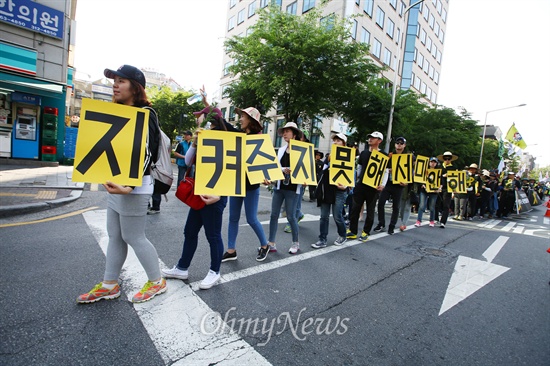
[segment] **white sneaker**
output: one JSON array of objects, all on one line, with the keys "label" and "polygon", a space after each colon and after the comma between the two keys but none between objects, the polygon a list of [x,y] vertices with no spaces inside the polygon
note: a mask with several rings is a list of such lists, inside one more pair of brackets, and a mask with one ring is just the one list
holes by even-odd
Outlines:
[{"label": "white sneaker", "polygon": [[289,253],[291,254],[295,254],[299,251],[300,247],[299,249],[299,244],[300,243],[297,242],[293,243],[293,244],[289,250]]},{"label": "white sneaker", "polygon": [[211,270],[210,269],[207,275],[199,285],[199,288],[204,290],[209,289],[215,285],[219,280],[220,278],[220,274],[215,272]]},{"label": "white sneaker", "polygon": [[348,239],[344,236],[342,237],[340,236],[335,240],[334,244],[338,246],[340,246],[344,244],[347,240]]},{"label": "white sneaker", "polygon": [[169,269],[162,269],[162,273],[163,273],[165,278],[173,278],[177,279],[186,280],[188,279],[188,271],[179,269],[175,266],[173,268]]},{"label": "white sneaker", "polygon": [[327,246],[326,242],[322,240],[318,240],[316,243],[312,244],[311,245],[312,248],[316,249],[323,248]]}]

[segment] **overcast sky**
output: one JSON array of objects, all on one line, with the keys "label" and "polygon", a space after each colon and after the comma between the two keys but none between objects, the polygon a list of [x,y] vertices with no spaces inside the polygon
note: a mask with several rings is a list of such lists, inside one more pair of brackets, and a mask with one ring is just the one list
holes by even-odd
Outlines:
[{"label": "overcast sky", "polygon": [[[550,135],[550,121],[548,109],[550,102],[550,41],[550,0],[450,0],[438,100],[438,104],[453,108],[464,107],[483,125],[487,114],[487,124],[499,126],[504,134],[514,122],[529,147],[525,150],[532,154],[542,166],[550,166],[550,149],[547,145]],[[222,74],[222,48],[228,4],[228,0],[158,0],[154,1],[134,0],[79,0],[77,10],[77,28],[75,65],[78,71],[96,79],[102,77],[103,68],[117,68],[124,63],[154,69],[172,77],[185,88],[197,89],[204,83],[210,94],[219,88],[219,80]],[[524,104],[528,106],[487,113],[494,110]]]}]

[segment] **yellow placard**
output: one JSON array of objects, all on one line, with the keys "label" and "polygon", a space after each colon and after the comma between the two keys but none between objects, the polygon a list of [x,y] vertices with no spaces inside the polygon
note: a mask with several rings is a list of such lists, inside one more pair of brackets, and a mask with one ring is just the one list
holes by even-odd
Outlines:
[{"label": "yellow placard", "polygon": [[291,140],[289,145],[290,149],[290,157],[291,183],[294,184],[317,185],[317,181],[314,157],[314,146],[313,144],[295,140]]},{"label": "yellow placard", "polygon": [[414,169],[413,179],[415,183],[426,183],[426,170],[428,169],[429,163],[429,158],[424,156],[418,155],[415,162]]},{"label": "yellow placard", "polygon": [[362,167],[365,171],[362,183],[366,185],[374,188],[378,188],[381,184],[389,158],[389,157],[378,151],[374,150],[372,152],[366,167]]},{"label": "yellow placard", "polygon": [[83,99],[75,155],[72,181],[77,182],[102,183],[109,181],[122,185],[137,186],[142,186],[143,167],[145,154],[146,138],[148,132],[149,110],[96,100]]},{"label": "yellow placard", "polygon": [[268,135],[246,135],[246,156],[245,154],[246,169],[247,176],[251,184],[263,183],[265,179],[272,181],[280,180],[284,179],[280,163],[275,152],[272,141]]},{"label": "yellow placard", "polygon": [[205,130],[198,133],[196,166],[194,194],[201,195],[235,196],[244,197],[246,193],[245,168],[246,135],[243,133],[236,133],[223,131]]},{"label": "yellow placard", "polygon": [[455,193],[466,193],[466,171],[447,171],[447,191]]},{"label": "yellow placard", "polygon": [[426,169],[426,177],[425,182],[426,180],[425,186],[426,192],[431,193],[437,192],[439,189],[441,185],[441,169]]},{"label": "yellow placard", "polygon": [[354,177],[355,171],[355,149],[353,148],[333,144],[331,148],[330,158],[329,183],[336,186],[339,183],[345,186],[352,187],[356,186]]},{"label": "yellow placard", "polygon": [[413,154],[393,154],[391,158],[392,180],[393,184],[406,183],[413,183]]}]

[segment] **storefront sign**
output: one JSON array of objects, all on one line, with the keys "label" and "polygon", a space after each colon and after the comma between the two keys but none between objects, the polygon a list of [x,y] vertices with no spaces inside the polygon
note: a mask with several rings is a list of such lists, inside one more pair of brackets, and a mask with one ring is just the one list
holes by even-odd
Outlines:
[{"label": "storefront sign", "polygon": [[0,21],[28,29],[32,31],[50,36],[56,38],[62,39],[64,27],[64,13],[60,11],[29,0],[0,0]]}]

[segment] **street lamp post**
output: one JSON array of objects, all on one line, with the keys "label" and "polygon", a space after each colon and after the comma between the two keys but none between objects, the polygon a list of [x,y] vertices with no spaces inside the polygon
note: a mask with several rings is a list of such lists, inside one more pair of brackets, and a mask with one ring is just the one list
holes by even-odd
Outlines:
[{"label": "street lamp post", "polygon": [[[403,44],[403,37],[401,37],[401,33],[405,25],[405,20],[406,16],[410,9],[419,4],[424,2],[426,0],[419,0],[406,8],[403,13],[403,16],[401,22],[401,28],[399,29],[398,40],[401,42],[398,46],[396,56],[395,58],[396,62],[393,86],[392,87],[392,95],[388,126],[386,137],[385,151],[389,153],[392,129],[393,117],[395,107],[395,103],[397,90],[397,84],[399,65],[401,62],[401,48]],[[404,32],[405,36],[408,33]]]},{"label": "street lamp post", "polygon": [[507,107],[489,111],[486,112],[483,131],[481,148],[480,155],[479,164],[479,169],[481,169],[483,153],[484,148],[484,144],[486,133],[487,120],[488,114],[494,112],[509,109],[521,107],[526,106],[526,104],[521,104],[515,106]]}]

